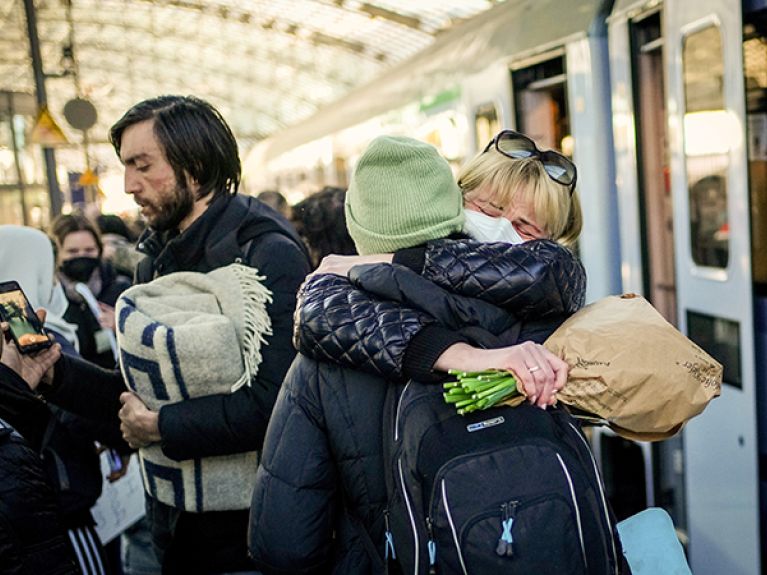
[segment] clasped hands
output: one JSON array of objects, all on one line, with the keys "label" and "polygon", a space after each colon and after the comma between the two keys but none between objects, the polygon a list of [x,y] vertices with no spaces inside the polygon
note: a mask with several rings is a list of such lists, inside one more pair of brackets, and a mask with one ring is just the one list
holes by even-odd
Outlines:
[{"label": "clasped hands", "polygon": [[347,276],[351,268],[357,265],[365,264],[388,263],[392,262],[393,254],[374,254],[362,256],[358,255],[338,255],[332,254],[323,258],[318,268],[311,273],[310,276],[325,274],[333,274],[343,276]]}]

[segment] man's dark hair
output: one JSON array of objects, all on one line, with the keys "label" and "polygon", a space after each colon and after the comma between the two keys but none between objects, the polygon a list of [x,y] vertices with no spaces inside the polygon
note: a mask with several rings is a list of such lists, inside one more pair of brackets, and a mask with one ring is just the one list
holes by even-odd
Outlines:
[{"label": "man's dark hair", "polygon": [[213,199],[221,195],[236,193],[240,184],[241,167],[236,140],[228,125],[218,110],[204,100],[191,96],[168,95],[142,101],[132,107],[110,129],[110,140],[119,157],[123,133],[130,126],[149,120],[154,120],[153,130],[180,185],[185,185],[186,173],[199,184],[198,199],[213,193]]}]

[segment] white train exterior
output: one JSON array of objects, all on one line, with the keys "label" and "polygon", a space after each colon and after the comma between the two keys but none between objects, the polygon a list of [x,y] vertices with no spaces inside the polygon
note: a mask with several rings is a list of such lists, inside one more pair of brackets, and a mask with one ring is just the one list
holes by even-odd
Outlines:
[{"label": "white train exterior", "polygon": [[589,278],[588,301],[626,290],[644,294],[673,323],[726,365],[722,395],[677,438],[658,444],[631,444],[597,431],[591,439],[612,489],[617,512],[655,504],[669,509],[686,545],[694,574],[755,575],[767,572],[767,221],[767,0],[638,0],[509,0],[439,37],[430,48],[304,122],[259,144],[245,162],[245,182],[250,192],[276,187],[296,199],[327,184],[344,186],[358,154],[379,133],[401,133],[431,141],[456,165],[483,147],[500,127],[518,128],[545,145],[571,154],[578,166],[585,225],[579,248]]}]

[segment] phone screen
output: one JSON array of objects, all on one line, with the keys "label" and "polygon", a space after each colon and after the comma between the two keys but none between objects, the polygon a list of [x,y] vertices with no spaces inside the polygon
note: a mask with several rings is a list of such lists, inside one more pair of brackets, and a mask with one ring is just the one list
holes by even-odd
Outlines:
[{"label": "phone screen", "polygon": [[0,285],[0,318],[9,324],[12,338],[21,352],[26,353],[49,347],[52,343],[46,334],[42,325],[21,289],[16,282],[5,282]]}]

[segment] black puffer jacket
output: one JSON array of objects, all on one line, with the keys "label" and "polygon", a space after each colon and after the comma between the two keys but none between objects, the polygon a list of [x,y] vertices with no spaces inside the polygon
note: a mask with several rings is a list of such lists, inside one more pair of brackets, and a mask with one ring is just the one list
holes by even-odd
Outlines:
[{"label": "black puffer jacket", "polygon": [[261,571],[266,574],[327,575],[383,573],[383,556],[374,560],[366,549],[371,545],[380,555],[383,551],[386,494],[382,454],[383,442],[380,414],[387,387],[380,378],[328,363],[320,363],[299,355],[291,366],[277,401],[264,445],[251,507],[249,545],[251,553]]},{"label": "black puffer jacket", "polygon": [[41,459],[19,433],[6,422],[0,418],[0,572],[11,575],[34,574],[40,575],[73,574],[80,572],[74,560],[72,549],[66,537],[66,532],[59,515],[54,492],[46,480]]},{"label": "black puffer jacket", "polygon": [[67,528],[94,525],[90,510],[102,492],[102,474],[95,441],[128,452],[130,448],[123,442],[118,429],[66,412],[46,403],[34,394],[16,372],[0,363],[0,417],[20,433],[41,459],[47,482],[54,490],[62,523]]},{"label": "black puffer jacket", "polygon": [[[534,333],[543,339],[583,303],[584,270],[570,252],[550,242],[535,242],[514,248],[506,244],[479,244],[475,242],[435,242],[426,248],[424,274],[439,276],[438,282],[478,297],[459,296],[402,265],[370,265],[353,267],[351,281],[336,275],[313,276],[301,290],[297,336],[302,349],[309,346],[316,356],[333,362],[317,362],[299,355],[289,371],[269,425],[253,497],[249,546],[261,570],[268,574],[379,573],[383,571],[383,513],[385,498],[382,452],[382,411],[386,390],[386,377],[398,374],[408,344],[424,327],[439,325],[483,346],[509,345]],[[510,313],[519,305],[520,314]],[[492,304],[496,300],[506,308]]]},{"label": "black puffer jacket", "polygon": [[[295,343],[300,352],[315,359],[336,362],[391,379],[407,377],[425,379],[438,355],[456,341],[466,341],[482,347],[500,347],[526,340],[542,343],[566,317],[579,309],[584,304],[586,277],[582,265],[571,251],[551,241],[539,240],[516,245],[494,243],[488,244],[467,240],[439,240],[428,244],[425,249],[406,250],[393,260],[409,266],[358,266],[352,269],[349,279],[329,274],[310,277],[299,293]],[[445,335],[445,327],[455,336]]]}]

